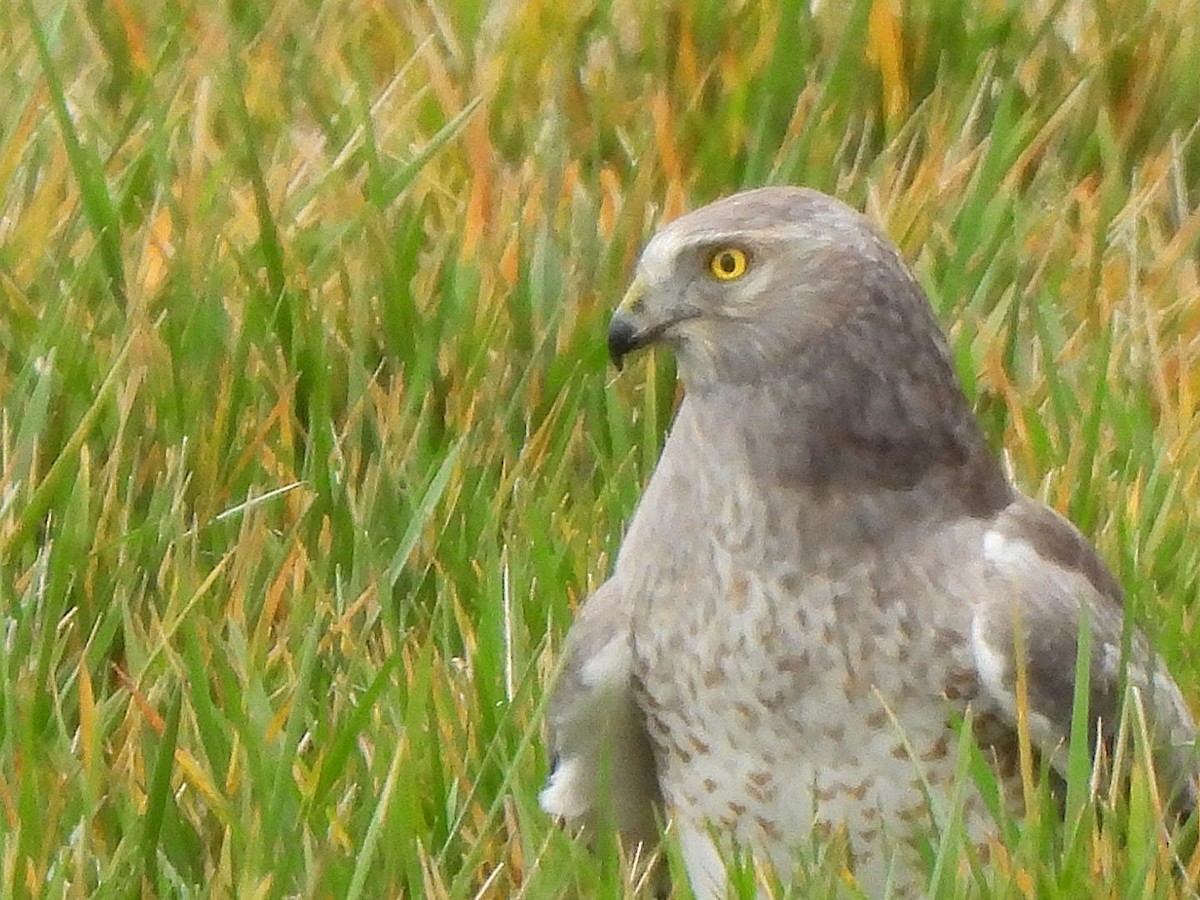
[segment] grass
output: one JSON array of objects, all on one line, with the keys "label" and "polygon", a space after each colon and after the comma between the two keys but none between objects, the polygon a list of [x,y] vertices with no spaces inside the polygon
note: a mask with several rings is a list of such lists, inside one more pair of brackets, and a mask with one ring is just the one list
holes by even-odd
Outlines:
[{"label": "grass", "polygon": [[[660,221],[736,188],[770,182],[810,183],[863,208],[901,244],[948,330],[968,392],[1020,485],[1071,516],[1099,545],[1194,707],[1200,695],[1196,594],[1200,585],[1200,137],[1200,8],[1195,1],[897,2],[730,4],[397,2],[179,3],[0,0],[0,185],[0,894],[7,896],[620,897],[629,877],[612,854],[589,855],[536,810],[545,772],[540,706],[573,608],[603,578],[670,419],[676,388],[669,358],[646,359],[619,379],[606,364],[603,329],[645,238]],[[966,858],[951,821],[929,849],[939,897],[1178,897],[1149,788],[1079,791],[1078,772],[1066,827],[1049,815],[1007,825],[989,863]],[[804,858],[812,890],[847,891],[836,846],[817,843]]]}]

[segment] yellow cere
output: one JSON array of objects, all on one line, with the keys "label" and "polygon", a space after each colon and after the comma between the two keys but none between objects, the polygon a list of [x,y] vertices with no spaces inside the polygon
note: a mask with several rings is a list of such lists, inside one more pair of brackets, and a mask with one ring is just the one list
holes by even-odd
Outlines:
[{"label": "yellow cere", "polygon": [[744,251],[736,248],[724,248],[714,252],[709,261],[709,267],[713,276],[719,280],[728,281],[741,277],[747,269],[747,257]]}]

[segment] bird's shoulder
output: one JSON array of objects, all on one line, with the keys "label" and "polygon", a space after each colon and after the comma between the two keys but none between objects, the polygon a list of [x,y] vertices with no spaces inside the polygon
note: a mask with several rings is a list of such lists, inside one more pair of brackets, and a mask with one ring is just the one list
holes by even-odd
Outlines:
[{"label": "bird's shoulder", "polygon": [[1046,578],[1086,582],[1085,592],[1094,595],[1098,601],[1119,611],[1123,605],[1123,590],[1092,544],[1072,522],[1045,504],[1018,493],[1009,504],[1001,509],[989,523],[984,535],[983,556],[996,573],[1008,579],[1041,581]]},{"label": "bird's shoulder", "polygon": [[630,632],[632,611],[626,593],[622,590],[615,578],[606,581],[582,603],[567,633],[560,673],[550,698],[549,717],[551,728],[568,717],[574,706],[574,693],[606,690],[625,690],[630,676],[631,660]]}]

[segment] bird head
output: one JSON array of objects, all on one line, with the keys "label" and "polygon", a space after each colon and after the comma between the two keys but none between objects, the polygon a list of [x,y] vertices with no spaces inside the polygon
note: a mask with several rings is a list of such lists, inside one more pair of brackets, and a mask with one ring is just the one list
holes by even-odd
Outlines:
[{"label": "bird head", "polygon": [[[912,293],[915,286],[891,244],[861,215],[843,203],[816,191],[792,187],[770,187],[739,193],[676,219],[653,237],[642,254],[634,278],[610,325],[607,341],[611,357],[619,369],[627,353],[658,342],[674,348],[683,379],[690,389],[710,383],[747,381],[776,370],[781,359],[792,358],[863,305],[873,302],[873,281],[896,282],[883,287],[884,294]],[[917,314],[928,318],[927,308]]]},{"label": "bird head", "polygon": [[740,435],[755,469],[779,481],[826,491],[872,487],[905,492],[936,473],[945,496],[972,513],[993,511],[1009,501],[1008,483],[992,456],[958,382],[948,348],[927,300],[892,243],[863,216],[833,197],[800,187],[770,187],[739,193],[681,217],[658,232],[645,247],[631,285],[609,325],[608,347],[618,366],[627,353],[658,342],[673,348],[692,409],[703,409],[712,427]]}]

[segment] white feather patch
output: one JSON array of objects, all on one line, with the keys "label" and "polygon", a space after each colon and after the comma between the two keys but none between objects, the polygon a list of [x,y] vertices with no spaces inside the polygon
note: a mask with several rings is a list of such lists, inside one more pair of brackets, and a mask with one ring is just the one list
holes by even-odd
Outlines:
[{"label": "white feather patch", "polygon": [[551,776],[547,785],[539,794],[539,803],[542,809],[550,815],[564,818],[571,822],[585,816],[594,802],[594,782],[584,774],[582,761],[577,757],[569,757],[561,760]]},{"label": "white feather patch", "polygon": [[605,644],[601,649],[584,662],[581,672],[581,679],[584,685],[591,688],[606,687],[619,687],[624,689],[628,682],[632,662],[631,649],[628,640],[614,639]]},{"label": "white feather patch", "polygon": [[[983,624],[981,618],[977,617],[972,622],[971,632],[972,648],[977,671],[982,682],[989,692],[1006,706],[1006,711],[1015,713],[1015,700],[1009,687],[1006,683],[1009,662],[1006,655],[997,651],[987,643],[983,635]],[[1011,710],[1007,708],[1011,702]]]},{"label": "white feather patch", "polygon": [[[1011,718],[1014,723],[1018,720],[1018,699],[1014,687],[1016,679],[1016,663],[1008,653],[989,644],[985,636],[983,619],[976,617],[971,625],[971,645],[977,672],[983,685],[991,696]],[[1058,764],[1065,735],[1043,714],[1026,704],[1029,734],[1033,742],[1042,752],[1050,754],[1052,759]]]},{"label": "white feather patch", "polygon": [[1040,563],[1042,559],[1026,541],[1012,538],[993,528],[985,533],[983,539],[983,555],[986,561],[1000,569],[1009,570],[1026,568],[1030,565]]}]

